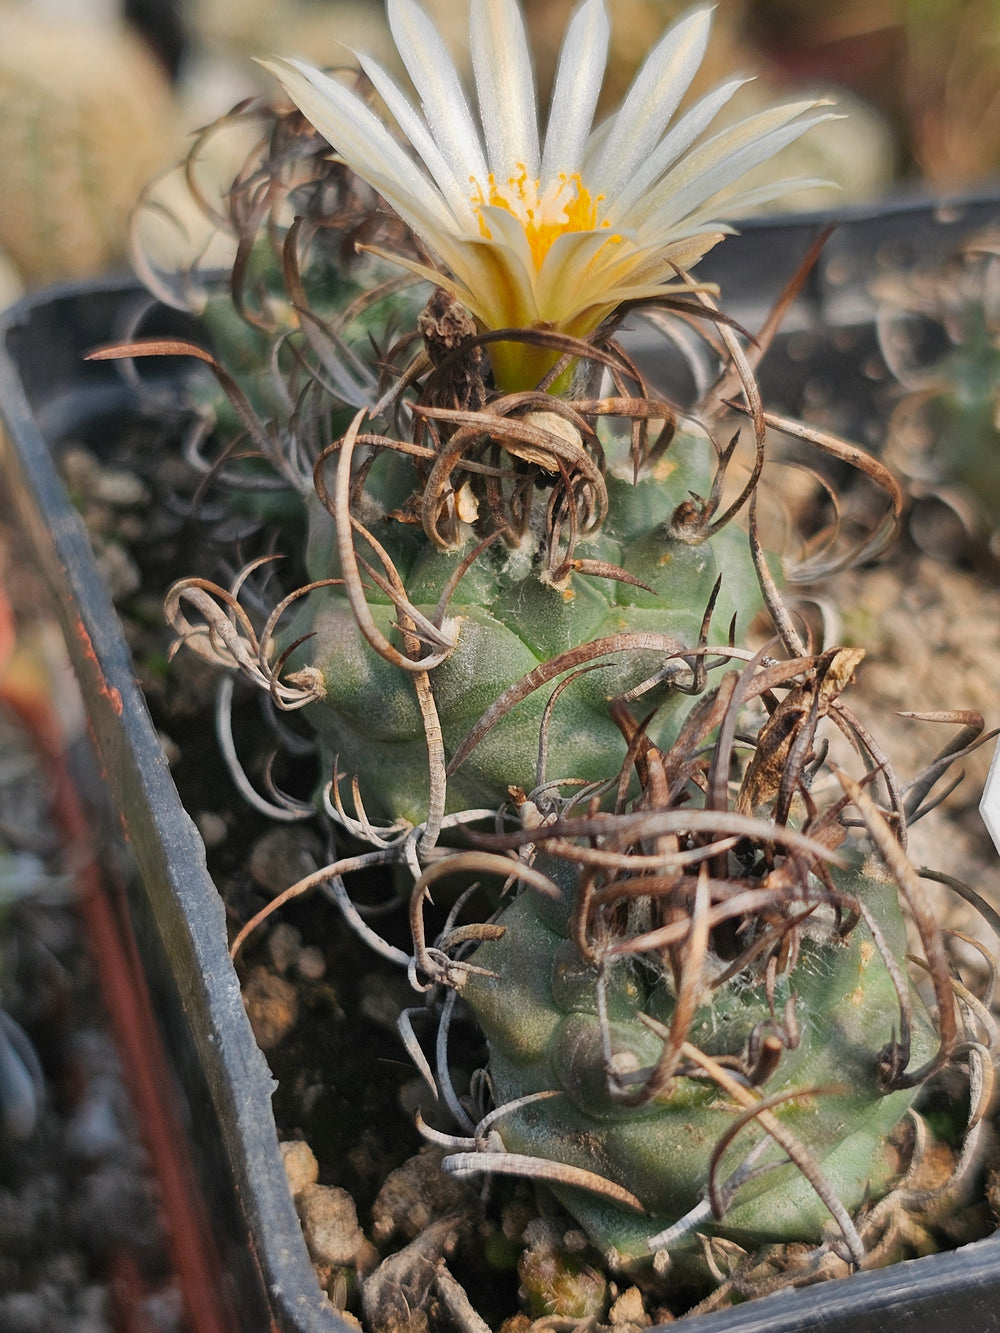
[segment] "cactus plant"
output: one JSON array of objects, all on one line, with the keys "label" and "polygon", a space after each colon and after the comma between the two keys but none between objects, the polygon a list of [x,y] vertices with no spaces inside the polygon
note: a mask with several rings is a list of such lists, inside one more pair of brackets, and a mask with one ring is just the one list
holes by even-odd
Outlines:
[{"label": "cactus plant", "polygon": [[[486,150],[440,41],[411,0],[393,0],[389,17],[426,111],[424,122],[373,60],[360,63],[423,161],[416,167],[347,85],[290,61],[274,68],[341,159],[331,163],[310,126],[286,111],[230,197],[230,217],[241,241],[231,292],[202,302],[215,353],[172,341],[127,344],[100,355],[189,354],[210,365],[222,389],[210,421],[236,424],[208,478],[242,486],[242,510],[273,514],[275,490],[242,445],[270,460],[295,502],[290,531],[304,534],[287,593],[262,617],[269,556],[248,562],[229,591],[198,577],[174,586],[166,610],[182,642],[267,689],[278,709],[299,710],[319,739],[324,775],[320,801],[341,830],[368,842],[290,888],[278,901],[326,882],[360,935],[407,969],[441,1014],[435,1068],[409,1043],[456,1123],[454,1134],[427,1127],[455,1173],[520,1174],[549,1184],[603,1252],[625,1268],[671,1258],[697,1268],[704,1236],[751,1251],[776,1240],[808,1243],[795,1281],[834,1257],[856,1266],[886,1243],[894,1208],[919,1195],[920,1132],[903,1186],[891,1189],[914,1096],[963,1049],[971,1088],[964,1172],[975,1157],[989,1055],[974,997],[954,984],[944,942],[905,850],[906,828],[946,760],[903,789],[843,697],[862,652],[812,644],[783,602],[757,517],[769,424],[857,465],[885,492],[886,518],[857,549],[875,555],[892,532],[900,497],[884,468],[843,444],[765,413],[743,341],[686,269],[724,234],[716,192],[827,113],[800,102],[705,139],[705,128],[737,84],[707,95],[667,128],[707,40],[709,10],[685,15],[650,57],[618,117],[587,139],[607,32],[601,0],[585,0],[571,21],[544,146],[537,141],[524,33],[513,0],[474,4],[472,39]],[[720,381],[694,408],[682,409],[655,394],[615,336],[626,312],[697,325],[720,353]],[[343,876],[374,863],[410,871],[412,953],[378,939],[350,902]],[[455,993],[475,1017],[488,1043],[488,1101],[453,1085],[446,1049]],[[432,944],[424,918],[432,887],[449,882],[457,891],[484,880],[502,891],[458,894]],[[928,983],[916,986],[906,963],[907,915],[921,944]],[[963,725],[950,753],[974,743],[982,719],[949,714]],[[396,209],[379,237],[374,188]],[[860,781],[844,771],[853,753],[866,764]]]},{"label": "cactus plant", "polygon": [[125,225],[136,195],[150,174],[167,166],[180,148],[179,115],[166,76],[141,40],[115,20],[51,13],[35,7],[5,6],[0,16],[0,80],[6,185],[0,204],[0,247],[25,282],[36,283],[93,275],[122,260]]},{"label": "cactus plant", "polygon": [[[990,228],[970,237],[942,263],[924,264],[915,270],[885,274],[873,286],[879,308],[880,349],[906,394],[893,411],[886,450],[894,465],[910,478],[914,512],[914,536],[931,551],[953,549],[956,526],[966,547],[988,547],[996,554],[1000,488],[997,389],[997,320],[994,293],[998,270],[996,231]],[[952,524],[934,524],[934,507],[943,505],[952,514]]]}]

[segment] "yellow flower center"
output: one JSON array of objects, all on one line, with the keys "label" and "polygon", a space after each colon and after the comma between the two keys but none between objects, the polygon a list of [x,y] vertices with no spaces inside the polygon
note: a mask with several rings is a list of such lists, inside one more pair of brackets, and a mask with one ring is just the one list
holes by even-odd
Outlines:
[{"label": "yellow flower center", "polygon": [[523,225],[535,265],[538,270],[552,245],[562,234],[588,231],[611,226],[607,221],[598,223],[598,206],[604,199],[603,195],[592,196],[577,173],[570,175],[563,173],[541,194],[541,180],[529,178],[526,169],[522,167],[520,175],[510,177],[502,186],[491,172],[485,191],[478,180],[470,178],[474,188],[471,201],[479,213],[480,230],[485,239],[493,239],[482,210],[487,205],[501,207],[518,219]]}]

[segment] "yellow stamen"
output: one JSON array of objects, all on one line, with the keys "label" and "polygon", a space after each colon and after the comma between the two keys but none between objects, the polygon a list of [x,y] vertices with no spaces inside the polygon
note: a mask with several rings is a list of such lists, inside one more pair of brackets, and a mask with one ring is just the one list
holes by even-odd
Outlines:
[{"label": "yellow stamen", "polygon": [[598,206],[605,199],[603,195],[592,196],[583,184],[579,174],[561,174],[544,195],[539,195],[541,180],[529,178],[525,168],[521,166],[521,175],[509,177],[502,188],[491,172],[485,192],[479,181],[472,177],[473,192],[470,200],[479,212],[479,226],[484,239],[493,239],[482,210],[487,204],[505,209],[522,223],[535,265],[538,270],[553,243],[563,234],[590,231],[611,226],[607,221],[598,222]]}]

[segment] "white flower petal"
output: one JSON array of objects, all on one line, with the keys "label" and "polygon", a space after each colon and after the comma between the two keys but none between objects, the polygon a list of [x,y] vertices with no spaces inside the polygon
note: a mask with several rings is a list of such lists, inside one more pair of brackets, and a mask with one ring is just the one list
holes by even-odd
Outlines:
[{"label": "white flower petal", "polygon": [[714,169],[721,163],[727,163],[733,181],[746,170],[741,165],[745,153],[751,151],[756,143],[773,129],[782,127],[823,103],[812,100],[786,104],[754,114],[735,124],[724,128],[695,147],[665,174],[634,210],[634,214],[644,219],[651,216],[700,176]]},{"label": "white flower petal", "polygon": [[[816,124],[833,117],[831,113],[819,113],[799,119],[793,118],[814,102],[776,110],[792,113],[781,117],[776,113],[761,113],[722,133],[692,153],[667,175],[648,200],[646,206],[651,210],[643,220],[643,227],[670,227],[723,189],[735,183],[754,167],[771,157]],[[777,127],[768,129],[766,124],[779,120]]]},{"label": "white flower petal", "polygon": [[497,180],[502,183],[524,170],[532,180],[539,176],[538,121],[533,68],[521,11],[515,0],[473,0],[470,16],[470,39],[481,121],[485,133],[489,166]]},{"label": "white flower petal", "polygon": [[642,200],[651,186],[696,142],[722,108],[748,80],[736,78],[716,88],[697,102],[664,137],[656,148],[639,167],[622,190],[612,201],[606,216],[613,226],[619,218],[627,225],[627,214],[634,204]]},{"label": "white flower petal", "polygon": [[448,291],[489,329],[505,327],[524,327],[537,322],[533,301],[531,279],[517,255],[511,253],[505,245],[483,240],[464,244],[454,276],[412,259],[385,251],[375,246],[365,246],[366,250],[403,268],[416,276]]},{"label": "white flower petal", "polygon": [[590,187],[612,200],[657,143],[693,79],[706,49],[711,25],[712,8],[698,8],[685,15],[670,29],[650,54],[637,74],[622,106],[615,116],[611,131],[596,162],[584,164]]},{"label": "white flower petal", "polygon": [[[674,264],[684,267],[691,249],[690,239],[686,232],[678,232],[677,236],[661,237],[650,243],[639,245],[631,238],[620,247],[611,248],[596,257],[592,280],[598,281],[610,291],[639,284],[658,284],[675,277]],[[711,248],[711,242],[706,242],[705,249]],[[704,239],[699,233],[698,240]]]},{"label": "white flower petal", "polygon": [[[681,279],[669,281],[661,279],[650,282],[638,282],[619,285],[609,291],[601,292],[604,298],[599,304],[603,310],[602,319],[618,307],[629,301],[646,301],[672,295],[682,295],[698,289],[698,284],[693,285]],[[704,244],[697,247],[690,262],[695,263],[699,259],[721,239],[721,235],[709,235],[704,238]],[[600,308],[596,301],[591,309]]]},{"label": "white flower petal", "polygon": [[561,173],[572,174],[580,171],[606,66],[610,37],[610,25],[603,0],[585,0],[574,13],[567,30],[559,60],[551,102],[540,175],[545,184]]},{"label": "white flower petal", "polygon": [[390,134],[375,114],[354,94],[330,77],[298,61],[276,59],[258,62],[275,75],[309,121],[327,140],[348,165],[384,196],[411,227],[424,237],[443,229],[452,229],[454,224],[440,194]]},{"label": "white flower petal", "polygon": [[580,171],[582,175],[588,173],[588,164],[594,162],[602,151],[607,140],[614,127],[615,116],[611,115],[597,125],[591,132],[586,143]]},{"label": "white flower petal", "polygon": [[677,276],[674,265],[683,269],[695,263],[732,227],[714,223],[714,234],[701,229],[693,236],[682,234],[645,245],[637,245],[633,237],[622,237],[620,243],[608,245],[616,236],[607,230],[565,235],[551,247],[541,274],[552,287],[551,295],[539,293],[539,306],[548,316],[561,302],[567,307],[562,319],[565,328],[577,324],[591,328],[594,312],[600,310],[602,318],[623,301],[641,299],[670,292],[689,290],[688,284]]},{"label": "white flower petal", "polygon": [[468,260],[464,261],[463,280],[469,292],[468,307],[486,329],[537,327],[541,322],[534,298],[533,282],[516,255],[502,247],[486,242],[478,242],[469,246]]},{"label": "white flower petal", "polygon": [[710,205],[685,219],[685,225],[698,229],[705,227],[712,229],[722,225],[718,220],[721,216],[732,220],[744,217],[749,210],[800,191],[819,188],[838,188],[830,181],[820,177],[803,177],[782,179],[747,190],[735,192],[713,197]]},{"label": "white flower petal", "polygon": [[[541,163],[531,61],[517,0],[471,0],[471,42],[481,125],[476,123],[456,69],[439,35],[416,0],[387,0],[390,26],[422,105],[417,108],[380,64],[365,55],[359,60],[410,145],[405,151],[362,100],[339,82],[294,61],[269,63],[303,111],[350,167],[379,192],[435,254],[431,262],[399,256],[401,268],[444,287],[467,307],[484,330],[550,328],[585,337],[622,302],[692,289],[675,271],[693,266],[731,227],[718,219],[812,182],[790,181],[740,189],[747,172],[825,118],[821,102],[803,101],[749,117],[733,127],[702,138],[743,80],[731,80],[704,96],[670,127],[706,48],[712,13],[703,3],[675,23],[640,68],[620,111],[594,130],[592,123],[608,51],[609,27],[604,0],[580,0],[570,22],[557,72]],[[506,390],[536,384],[552,363],[553,351],[516,342],[491,343],[490,354],[498,385]]]},{"label": "white flower petal", "polygon": [[[510,254],[511,262],[515,261],[523,271],[526,284],[533,291],[529,301],[526,297],[524,304],[526,309],[529,304],[534,308],[534,284],[535,264],[523,225],[519,219],[503,207],[489,205],[482,208],[483,220],[490,234],[490,243],[500,245]],[[538,318],[536,310],[534,318]]]},{"label": "white flower petal", "polygon": [[478,232],[478,220],[470,201],[468,181],[459,181],[422,120],[393,79],[375,60],[362,53],[355,53],[361,67],[397,122],[404,135],[423,161],[452,211],[458,224],[474,234]]},{"label": "white flower petal", "polygon": [[422,102],[422,107],[432,134],[458,180],[485,179],[487,170],[478,130],[472,117],[458,73],[445,45],[433,24],[421,8],[411,0],[388,0],[387,13],[393,38]]},{"label": "white flower petal", "polygon": [[[598,259],[604,249],[618,249],[622,242],[615,243],[613,234],[607,228],[588,232],[567,233],[557,239],[550,248],[538,273],[536,281],[537,304],[550,322],[562,323],[578,310],[583,295],[582,291],[597,268]],[[601,290],[605,290],[602,270],[596,284]]]}]

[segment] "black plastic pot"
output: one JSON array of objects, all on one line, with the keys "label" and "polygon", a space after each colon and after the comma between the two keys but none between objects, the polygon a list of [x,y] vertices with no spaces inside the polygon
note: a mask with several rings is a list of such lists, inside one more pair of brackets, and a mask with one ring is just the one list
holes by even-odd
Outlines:
[{"label": "black plastic pot", "polygon": [[[92,556],[87,535],[67,496],[52,458],[63,444],[84,434],[93,445],[102,426],[135,416],[138,407],[126,383],[113,367],[85,365],[81,354],[124,333],[129,312],[143,299],[131,280],[91,287],[65,288],[28,300],[10,312],[2,326],[0,402],[8,440],[0,472],[47,581],[82,690],[111,809],[104,833],[108,856],[127,873],[129,906],[134,932],[187,1120],[189,1146],[240,1324],[247,1333],[349,1333],[320,1290],[308,1258],[281,1162],[270,1101],[274,1082],[252,1035],[228,953],[222,902],[206,871],[204,843],[181,803],[141,692],[122,628]],[[177,328],[176,316],[166,319],[164,330]]]},{"label": "black plastic pot", "polygon": [[[114,608],[97,572],[86,535],[60,481],[53,458],[84,427],[92,446],[106,424],[141,413],[139,402],[114,366],[81,361],[83,351],[125,335],[129,312],[144,298],[130,279],[43,293],[16,306],[0,323],[0,406],[8,437],[1,474],[45,575],[78,674],[113,811],[114,856],[132,866],[128,907],[187,1113],[193,1157],[229,1275],[242,1326],[250,1331],[347,1333],[348,1325],[333,1313],[312,1272],[283,1172],[271,1108],[272,1079],[252,1036],[229,957],[221,901],[206,871],[204,847],[170,777]],[[1000,217],[1000,202],[982,201],[936,213],[921,204],[852,217],[838,230],[789,318],[789,328],[763,372],[766,399],[792,411],[819,384],[860,411],[871,390],[872,312],[864,284],[879,264],[947,253],[960,236]],[[696,1320],[698,1333],[860,1333],[890,1324],[914,1333],[936,1333],[952,1324],[969,1333],[1000,1329],[1000,1235],[948,1253],[778,1296]],[[723,284],[727,310],[752,329],[815,235],[816,219],[802,219],[751,227],[722,247],[705,271]],[[168,360],[153,370],[168,388],[178,363]],[[178,331],[178,315],[164,311],[162,329]]]}]

